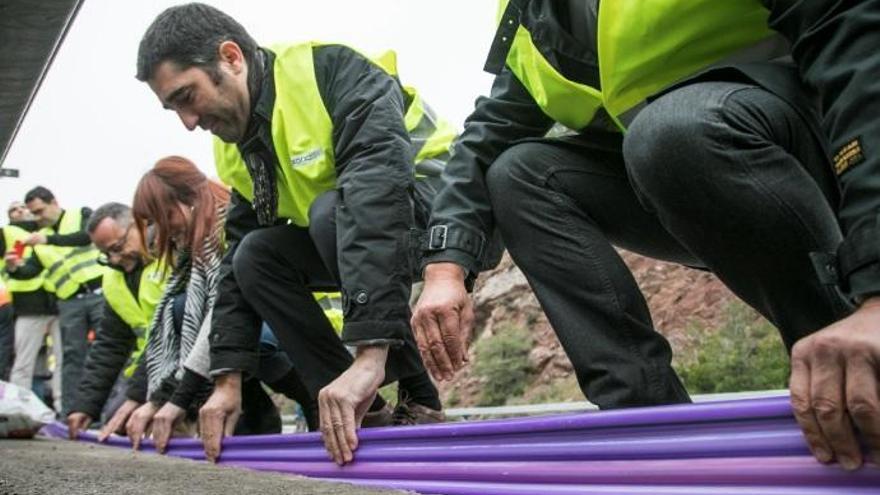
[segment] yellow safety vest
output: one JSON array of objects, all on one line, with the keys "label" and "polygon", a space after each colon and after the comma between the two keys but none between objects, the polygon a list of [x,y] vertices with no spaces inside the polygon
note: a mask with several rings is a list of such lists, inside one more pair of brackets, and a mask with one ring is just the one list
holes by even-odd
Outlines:
[{"label": "yellow safety vest", "polygon": [[[14,293],[34,292],[42,288],[45,282],[44,278],[45,270],[36,276],[29,279],[20,279],[12,278],[5,270],[5,261],[0,259],[0,272],[2,272],[2,279],[9,293],[9,298],[14,299]],[[16,241],[23,241],[30,233],[19,227],[12,225],[7,225],[2,228],[4,240],[7,251],[11,251]],[[25,261],[33,255],[33,248],[30,246],[26,246],[22,257]]]},{"label": "yellow safety vest", "polygon": [[[274,71],[276,94],[272,118],[272,135],[280,170],[276,175],[278,198],[278,217],[288,219],[296,225],[305,227],[309,225],[308,212],[313,201],[324,192],[335,188],[336,184],[332,121],[320,95],[314,69],[313,48],[322,44],[314,41],[286,46],[278,46],[271,48],[275,54]],[[428,175],[428,162],[437,167],[437,161],[432,159],[446,155],[457,132],[448,122],[438,118],[411,87],[405,87],[410,103],[404,118],[414,149],[416,171],[423,175]],[[218,175],[223,182],[232,187],[249,200],[253,201],[253,182],[235,144],[227,143],[214,137],[214,153]],[[396,78],[396,55],[389,51],[374,59],[375,64]],[[417,167],[423,162],[426,166],[424,171]]]},{"label": "yellow safety vest", "polygon": [[[638,108],[646,99],[703,70],[728,60],[767,60],[781,55],[779,39],[767,26],[768,12],[758,0],[719,1],[715,0],[606,0],[599,3],[597,39],[599,72],[601,89],[568,80],[547,61],[536,47],[527,28],[519,25],[506,59],[506,65],[525,87],[547,116],[573,130],[580,130],[590,124],[599,109],[604,109],[620,130],[625,130],[626,113]],[[501,0],[500,13],[505,11],[509,0]],[[508,18],[501,22],[514,22]]]},{"label": "yellow safety vest", "polygon": [[127,363],[124,373],[129,377],[134,373],[138,360],[143,352],[148,338],[148,332],[151,325],[156,307],[163,294],[168,275],[168,271],[161,262],[154,260],[142,269],[137,297],[131,292],[125,280],[125,274],[118,270],[109,270],[103,275],[102,286],[104,297],[107,303],[132,330],[136,336],[136,346]]},{"label": "yellow safety vest", "polygon": [[[44,244],[36,246],[34,250],[39,260],[45,268],[45,289],[50,292],[54,292],[59,299],[64,300],[69,298],[78,291],[81,285],[102,276],[108,270],[97,262],[99,255],[98,250],[91,244],[85,246],[69,247]],[[64,212],[58,229],[57,234],[69,234],[81,231],[82,211],[78,209]]]}]

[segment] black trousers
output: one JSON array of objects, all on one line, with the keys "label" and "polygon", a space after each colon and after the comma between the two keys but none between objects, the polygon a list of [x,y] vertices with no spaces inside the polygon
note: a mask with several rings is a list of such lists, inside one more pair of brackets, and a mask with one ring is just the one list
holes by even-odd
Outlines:
[{"label": "black trousers", "polygon": [[0,380],[8,381],[13,362],[14,344],[14,312],[12,304],[5,304],[0,309]]},{"label": "black trousers", "polygon": [[842,239],[833,206],[838,188],[822,147],[799,113],[778,97],[758,87],[739,83],[705,82],[678,89],[649,104],[634,120],[625,138],[615,133],[519,143],[500,156],[487,173],[495,219],[511,254],[526,275],[576,371],[577,377],[586,397],[603,408],[684,402],[690,399],[670,365],[671,353],[669,343],[655,330],[643,295],[613,245],[656,258],[711,270],[737,295],[776,325],[789,348],[798,339],[839,319],[850,310],[834,287],[820,283],[809,254],[815,251],[832,251]]},{"label": "black trousers", "polygon": [[[234,274],[244,299],[273,330],[282,347],[292,359],[294,367],[313,396],[347,369],[354,360],[337,335],[312,295],[312,291],[338,291],[340,286],[336,244],[335,208],[339,198],[333,190],[316,199],[310,210],[310,228],[303,228],[292,225],[283,225],[260,229],[247,234],[238,247],[233,260]],[[413,337],[409,333],[402,346],[391,349],[386,370],[386,383],[423,375],[425,370]]]}]

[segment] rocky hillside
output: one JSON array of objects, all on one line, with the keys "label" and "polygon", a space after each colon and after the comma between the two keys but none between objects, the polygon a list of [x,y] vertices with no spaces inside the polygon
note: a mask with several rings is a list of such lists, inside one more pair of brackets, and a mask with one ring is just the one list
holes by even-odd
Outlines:
[{"label": "rocky hillside", "polygon": [[[572,368],[525,278],[509,257],[505,256],[498,268],[481,276],[476,285],[474,295],[477,316],[475,340],[490,338],[498,332],[513,326],[531,329],[535,343],[528,357],[534,375],[519,402],[545,402],[549,400],[582,400],[581,396],[572,372]],[[693,322],[707,328],[717,326],[729,301],[735,298],[718,279],[708,273],[650,259],[627,252],[622,252],[625,261],[632,270],[647,299],[656,326],[670,341],[677,354],[689,353],[693,344],[682,330]],[[476,404],[480,391],[480,380],[474,376],[472,366],[460,372],[452,382],[439,385],[447,406],[470,406]],[[472,363],[475,345],[471,345]]]}]

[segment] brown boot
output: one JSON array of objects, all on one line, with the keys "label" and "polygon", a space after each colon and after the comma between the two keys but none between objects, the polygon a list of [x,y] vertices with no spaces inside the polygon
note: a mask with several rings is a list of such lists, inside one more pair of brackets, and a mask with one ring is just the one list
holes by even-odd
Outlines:
[{"label": "brown boot", "polygon": [[387,402],[382,409],[372,412],[367,412],[363,419],[360,427],[365,428],[391,426],[394,424],[394,412],[391,407]]},{"label": "brown boot", "polygon": [[438,411],[414,402],[410,400],[400,400],[394,410],[393,415],[393,424],[396,426],[420,425],[440,423],[445,422],[446,417],[442,410]]}]

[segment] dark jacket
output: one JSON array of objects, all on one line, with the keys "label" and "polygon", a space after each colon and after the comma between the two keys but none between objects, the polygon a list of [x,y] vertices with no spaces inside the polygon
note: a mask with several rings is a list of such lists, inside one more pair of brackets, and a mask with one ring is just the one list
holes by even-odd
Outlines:
[{"label": "dark jacket", "polygon": [[[136,345],[136,333],[112,308],[105,300],[103,317],[94,341],[89,348],[76,395],[71,410],[85,413],[94,418],[98,418],[117,378],[127,363]],[[144,403],[146,394],[146,375],[141,366],[133,376],[126,394],[129,399]],[[125,275],[126,285],[133,295],[138,293],[143,267]]]},{"label": "dark jacket", "polygon": [[[412,153],[403,118],[405,102],[399,82],[354,50],[340,45],[323,45],[314,49],[314,66],[318,89],[332,122],[337,185],[342,203],[336,213],[337,226],[347,234],[339,238],[338,255],[345,314],[344,342],[401,340],[409,328],[408,301],[411,283],[406,240],[413,221],[411,194],[413,186]],[[231,261],[238,240],[257,226],[253,206],[239,194],[234,194],[227,226],[228,247],[214,312],[211,346],[212,370],[234,369],[252,371],[256,367],[260,319],[244,301],[232,275]],[[265,51],[269,55],[253,108],[249,130],[256,126],[265,157],[277,165],[271,141],[270,124],[275,92],[271,53]],[[350,297],[357,293],[367,297]]]},{"label": "dark jacket", "polygon": [[816,88],[822,111],[822,125],[829,138],[834,169],[839,178],[842,193],[838,217],[846,240],[822,268],[830,281],[836,281],[855,302],[880,293],[880,197],[880,107],[877,80],[880,69],[880,58],[876,55],[880,40],[877,20],[880,15],[880,1],[874,0],[843,2],[832,0],[762,0],[770,10],[769,26],[792,42],[792,53],[801,76],[810,87]]},{"label": "dark jacket", "polygon": [[[512,0],[500,23],[487,60],[486,69],[497,74],[490,95],[477,99],[475,111],[466,119],[465,128],[455,145],[453,155],[444,172],[445,186],[438,192],[431,220],[431,231],[444,230],[445,243],[428,244],[425,262],[453,261],[466,269],[471,281],[487,264],[485,247],[494,229],[494,221],[484,176],[501,153],[521,140],[544,136],[555,123],[537,104],[524,86],[505,66],[505,60],[517,28],[521,24],[528,29],[537,48],[548,62],[568,79],[599,88],[599,76],[596,41],[598,0]],[[716,68],[698,75],[691,79],[738,80],[754,83],[778,95],[815,120],[814,105],[798,80],[793,65],[783,62],[746,64]],[[581,133],[613,129],[608,116],[600,114],[586,129],[574,130]],[[813,131],[821,135],[819,128]]]}]

